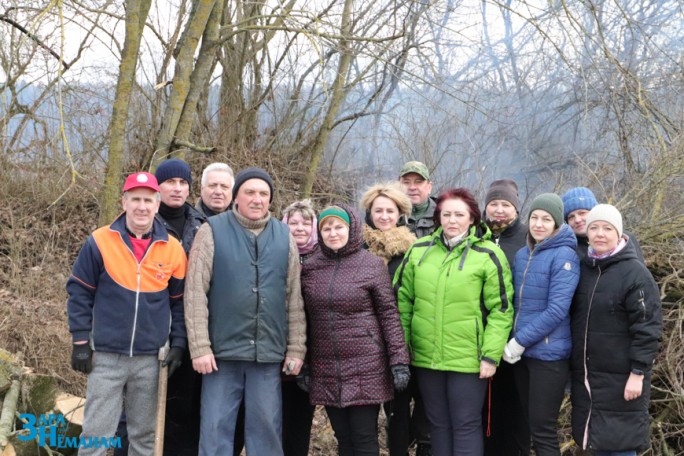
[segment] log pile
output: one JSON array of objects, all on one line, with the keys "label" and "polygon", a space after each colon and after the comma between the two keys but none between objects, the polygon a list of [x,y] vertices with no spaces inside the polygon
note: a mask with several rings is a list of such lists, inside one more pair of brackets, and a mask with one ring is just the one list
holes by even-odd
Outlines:
[{"label": "log pile", "polygon": [[[0,415],[0,456],[38,456],[47,455],[54,456],[61,455],[66,456],[78,453],[75,448],[58,448],[57,438],[78,438],[81,431],[85,399],[60,391],[59,382],[54,376],[33,373],[32,369],[25,367],[21,361],[21,357],[0,349],[0,397],[2,404]],[[42,432],[44,437],[41,441],[41,423],[48,432]]]}]

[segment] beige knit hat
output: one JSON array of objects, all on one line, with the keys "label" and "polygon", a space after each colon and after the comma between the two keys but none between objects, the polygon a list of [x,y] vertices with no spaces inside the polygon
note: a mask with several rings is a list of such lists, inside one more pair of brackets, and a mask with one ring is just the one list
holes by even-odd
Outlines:
[{"label": "beige knit hat", "polygon": [[593,222],[600,221],[604,221],[612,225],[617,230],[619,239],[621,238],[623,233],[623,223],[621,214],[617,208],[608,204],[598,204],[588,213],[586,223],[587,229]]}]

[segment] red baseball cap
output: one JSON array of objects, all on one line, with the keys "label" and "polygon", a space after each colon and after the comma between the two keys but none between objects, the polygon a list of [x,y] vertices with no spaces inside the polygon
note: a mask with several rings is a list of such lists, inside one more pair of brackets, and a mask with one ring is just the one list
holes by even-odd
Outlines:
[{"label": "red baseball cap", "polygon": [[146,172],[139,172],[131,174],[127,177],[122,191],[126,192],[135,188],[140,188],[144,187],[155,191],[156,192],[160,191],[157,181],[154,175],[150,173]]}]

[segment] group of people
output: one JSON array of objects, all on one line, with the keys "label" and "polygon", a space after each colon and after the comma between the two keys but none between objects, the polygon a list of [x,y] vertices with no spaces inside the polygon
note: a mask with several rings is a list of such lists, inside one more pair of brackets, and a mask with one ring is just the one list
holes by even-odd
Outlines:
[{"label": "group of people", "polygon": [[[495,180],[487,190],[483,212],[473,194],[465,188],[448,188],[433,199],[429,169],[419,161],[406,162],[397,181],[370,186],[360,199],[361,212],[341,202],[316,211],[310,200],[296,201],[283,210],[282,222],[270,215],[275,183],[264,169],[248,168],[235,175],[227,164],[213,163],[203,171],[200,197],[194,207],[187,202],[192,181],[189,165],[171,158],[151,173],[130,174],[123,187],[122,212],[112,224],[94,231],[80,251],[67,284],[69,327],[73,337],[72,367],[88,374],[83,437],[124,436],[125,447],[118,454],[153,455],[160,365],[169,367],[164,440],[164,455],[239,455],[244,448],[252,455],[308,455],[314,405],[324,405],[342,455],[379,455],[377,420],[383,407],[387,425],[387,445],[391,456],[405,456],[415,441],[417,455],[528,455],[532,446],[537,455],[558,455],[557,418],[569,380],[571,386],[573,436],[578,445],[602,455],[632,455],[648,446],[650,370],[659,347],[661,320],[658,288],[645,266],[636,238],[623,230],[621,213],[613,206],[599,203],[589,189],[577,187],[560,196],[549,193],[535,197],[523,219],[517,185],[510,179]],[[104,449],[82,449],[80,454],[104,454]]]}]

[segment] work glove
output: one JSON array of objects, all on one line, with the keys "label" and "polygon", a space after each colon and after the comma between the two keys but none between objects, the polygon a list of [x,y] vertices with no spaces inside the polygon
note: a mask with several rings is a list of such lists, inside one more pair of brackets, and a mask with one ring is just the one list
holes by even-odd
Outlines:
[{"label": "work glove", "polygon": [[525,348],[516,341],[514,337],[508,341],[504,349],[503,359],[508,363],[513,364],[519,361],[521,357],[525,350]]},{"label": "work glove", "polygon": [[310,380],[309,368],[306,364],[300,369],[300,373],[296,377],[296,382],[299,388],[306,392],[310,391],[309,390]]},{"label": "work glove", "polygon": [[83,344],[73,344],[72,350],[71,365],[72,369],[87,374],[92,370],[92,360],[93,352],[88,342]]},{"label": "work glove", "polygon": [[169,366],[168,371],[169,378],[182,363],[183,353],[184,355],[184,349],[177,347],[171,347],[163,362],[162,363],[162,367]]},{"label": "work glove", "polygon": [[399,392],[404,391],[408,386],[411,374],[408,365],[402,364],[391,366],[391,370],[393,378],[393,382],[395,390]]}]

